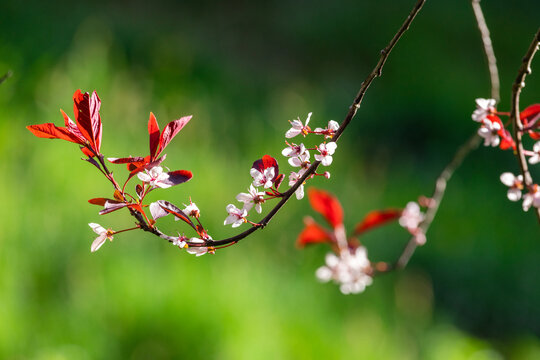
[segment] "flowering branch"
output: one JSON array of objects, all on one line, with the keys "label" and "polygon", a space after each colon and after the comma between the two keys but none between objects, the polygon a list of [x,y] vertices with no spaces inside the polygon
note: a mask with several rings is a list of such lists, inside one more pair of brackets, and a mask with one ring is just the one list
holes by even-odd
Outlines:
[{"label": "flowering branch", "polygon": [[[525,184],[530,189],[537,187],[534,183],[531,175],[529,171],[523,147],[522,138],[524,128],[520,117],[519,104],[520,94],[525,85],[525,77],[532,72],[531,67],[531,63],[540,43],[540,28],[535,35],[522,61],[522,64],[518,71],[518,74],[512,88],[511,108],[510,117],[512,119],[514,135],[516,143],[516,155]],[[536,213],[539,223],[540,221],[540,207],[536,207]],[[533,192],[538,192],[538,189],[534,189]]]},{"label": "flowering branch", "polygon": [[[367,90],[375,78],[382,76],[382,70],[390,53],[403,35],[409,28],[414,19],[423,6],[426,0],[418,0],[408,16],[389,43],[382,51],[378,62],[372,71],[362,83],[360,88],[346,116],[333,136],[332,141],[336,143],[346,128],[354,117],[361,104],[364,96]],[[315,161],[303,175],[291,188],[284,193],[282,198],[278,204],[255,226],[235,236],[221,240],[207,240],[207,245],[212,246],[218,246],[227,244],[241,240],[260,228],[264,228],[269,222],[304,182],[309,177],[314,174],[322,161]]]}]

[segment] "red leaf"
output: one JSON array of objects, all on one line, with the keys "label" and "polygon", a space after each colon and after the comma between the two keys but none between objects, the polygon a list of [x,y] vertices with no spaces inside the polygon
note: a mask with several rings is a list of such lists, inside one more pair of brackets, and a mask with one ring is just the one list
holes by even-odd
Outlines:
[{"label": "red leaf", "polygon": [[175,170],[177,171],[168,172],[169,178],[161,182],[168,184],[172,186],[180,184],[185,182],[191,179],[193,175],[191,171],[183,170]]},{"label": "red leaf", "polygon": [[161,134],[159,144],[159,148],[154,157],[158,157],[168,144],[189,121],[191,120],[192,116],[191,116],[186,116],[179,119],[171,122],[166,126]]},{"label": "red leaf", "polygon": [[40,138],[61,139],[69,141],[75,143],[83,145],[84,144],[77,136],[73,134],[65,128],[56,126],[52,123],[44,123],[46,124],[30,125],[25,127],[36,136]]},{"label": "red leaf", "polygon": [[138,162],[144,162],[145,158],[141,157],[130,157],[132,156],[125,158],[107,158],[108,161],[115,164],[126,164]]},{"label": "red leaf", "polygon": [[94,198],[87,201],[91,204],[102,206],[104,206],[106,202],[107,201],[112,201],[111,199],[103,198]]},{"label": "red leaf", "polygon": [[272,157],[268,155],[264,155],[261,159],[256,160],[253,164],[252,167],[262,173],[263,173],[265,169],[273,167],[275,168],[275,172],[274,173],[276,177],[279,173],[279,167],[277,161]]},{"label": "red leaf", "polygon": [[524,125],[526,126],[528,122],[530,122],[535,116],[540,114],[540,104],[534,104],[524,109],[520,114],[520,118]]},{"label": "red leaf", "polygon": [[402,210],[394,209],[387,209],[385,210],[377,210],[369,212],[364,218],[362,222],[357,225],[355,229],[355,234],[360,234],[369,230],[376,227],[381,226],[389,222],[397,219],[401,216]]},{"label": "red leaf", "polygon": [[66,128],[69,132],[75,136],[80,139],[80,144],[82,144],[86,143],[86,140],[82,134],[73,120],[71,120],[67,114],[62,110],[60,110],[62,115],[63,116]]},{"label": "red leaf", "polygon": [[173,204],[167,201],[163,200],[158,200],[157,202],[162,208],[164,210],[172,214],[178,218],[189,224],[190,226],[196,230],[197,230],[196,226],[193,223],[185,213],[180,209]]},{"label": "red leaf", "polygon": [[151,111],[148,126],[149,140],[150,150],[150,154],[151,158],[154,158],[158,149],[160,141],[160,132],[158,124],[156,119],[153,113]]},{"label": "red leaf", "polygon": [[306,222],[306,226],[299,236],[296,243],[298,247],[302,248],[308,245],[320,243],[330,243],[334,242],[331,236],[326,230],[316,223],[311,219]]},{"label": "red leaf", "polygon": [[504,128],[500,128],[502,129],[498,131],[498,135],[501,137],[501,141],[499,146],[501,150],[513,149],[517,148],[516,147],[515,143],[509,131]]},{"label": "red leaf", "polygon": [[77,124],[77,126],[83,136],[89,141],[96,152],[99,153],[101,140],[102,126],[99,111],[101,102],[95,90],[91,95],[87,92],[83,94],[79,89],[73,94],[75,119]]},{"label": "red leaf", "polygon": [[343,210],[338,200],[328,192],[321,190],[310,188],[308,192],[308,195],[311,205],[315,211],[319,212],[326,219],[329,224],[335,228],[339,225],[343,224]]}]

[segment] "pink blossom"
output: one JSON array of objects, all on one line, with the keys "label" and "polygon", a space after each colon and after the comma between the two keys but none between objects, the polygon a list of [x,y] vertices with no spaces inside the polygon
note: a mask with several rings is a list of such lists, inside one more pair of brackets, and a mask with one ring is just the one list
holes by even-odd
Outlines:
[{"label": "pink blossom", "polygon": [[144,182],[148,183],[153,187],[167,188],[171,187],[171,184],[163,182],[169,178],[169,174],[163,172],[162,167],[156,166],[151,169],[144,172],[139,172],[137,175],[140,180]]},{"label": "pink blossom", "polygon": [[320,144],[317,148],[320,154],[316,154],[315,157],[316,161],[321,161],[322,165],[327,166],[329,166],[332,162],[332,156],[337,148],[337,144],[335,142],[331,142],[327,144],[324,143]]},{"label": "pink blossom", "polygon": [[509,187],[507,194],[508,199],[512,201],[516,201],[520,200],[522,196],[523,182],[523,176],[521,175],[516,176],[509,172],[504,172],[506,173],[501,174],[500,179],[503,184]]},{"label": "pink blossom", "polygon": [[289,121],[290,122],[292,127],[286,132],[285,136],[288,138],[292,138],[302,133],[305,137],[308,133],[310,129],[309,130],[308,124],[310,120],[312,113],[310,112],[306,120],[305,125],[304,125],[300,119]]},{"label": "pink blossom", "polygon": [[420,224],[424,219],[424,214],[420,211],[420,207],[418,203],[414,202],[409,202],[406,207],[403,211],[401,216],[399,219],[399,224],[403,227],[409,230],[411,233],[416,231]]},{"label": "pink blossom", "polygon": [[91,252],[94,252],[98,250],[105,242],[108,238],[112,242],[113,238],[114,231],[110,229],[106,229],[101,226],[101,225],[94,223],[89,223],[89,225],[95,233],[99,235],[93,242],[91,246]]},{"label": "pink blossom", "polygon": [[224,221],[224,225],[232,224],[233,228],[237,227],[241,225],[245,222],[245,218],[247,215],[247,211],[244,207],[244,209],[239,209],[235,206],[232,204],[228,204],[230,205],[227,205],[226,209],[229,215]]},{"label": "pink blossom", "polygon": [[188,238],[186,236],[182,235],[183,236],[178,236],[178,237],[172,240],[173,245],[177,246],[182,249],[187,247],[187,242]]},{"label": "pink blossom", "polygon": [[339,128],[339,123],[333,120],[329,120],[327,128],[316,128],[314,131],[319,134],[323,134],[325,138],[331,138]]},{"label": "pink blossom", "polygon": [[308,151],[305,151],[305,152],[295,157],[288,159],[289,164],[294,167],[297,167],[308,168],[310,164],[310,160],[309,162],[310,155]]},{"label": "pink blossom", "polygon": [[262,213],[262,208],[261,204],[265,202],[264,198],[265,192],[260,192],[251,184],[248,193],[241,193],[236,196],[237,200],[244,203],[244,210],[249,211],[255,204],[255,208],[258,213]]}]

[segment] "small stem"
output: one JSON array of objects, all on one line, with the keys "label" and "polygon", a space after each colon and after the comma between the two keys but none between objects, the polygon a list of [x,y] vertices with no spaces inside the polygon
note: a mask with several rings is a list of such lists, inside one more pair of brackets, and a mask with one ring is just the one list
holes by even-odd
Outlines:
[{"label": "small stem", "polygon": [[11,70],[9,71],[0,78],[0,84],[1,84],[5,81],[10,77],[12,76],[12,72]]}]

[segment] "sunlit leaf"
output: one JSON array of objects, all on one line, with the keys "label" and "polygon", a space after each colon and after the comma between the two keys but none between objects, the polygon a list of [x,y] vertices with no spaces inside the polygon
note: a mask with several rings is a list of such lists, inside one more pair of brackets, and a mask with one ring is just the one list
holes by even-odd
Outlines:
[{"label": "sunlit leaf", "polygon": [[402,210],[398,209],[386,209],[384,210],[377,210],[369,212],[364,218],[355,228],[355,234],[360,234],[369,230],[376,227],[381,226],[387,223],[398,219],[402,215]]},{"label": "sunlit leaf", "polygon": [[331,226],[336,227],[343,223],[343,210],[338,200],[332,195],[326,191],[310,188],[308,191],[308,195],[310,203],[314,210],[320,213],[327,221]]}]

